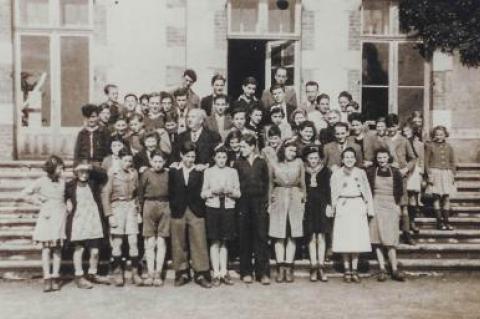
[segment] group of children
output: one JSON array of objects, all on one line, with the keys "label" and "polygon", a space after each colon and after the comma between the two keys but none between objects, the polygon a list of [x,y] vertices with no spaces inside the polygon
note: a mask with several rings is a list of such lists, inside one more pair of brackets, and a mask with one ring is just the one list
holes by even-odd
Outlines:
[{"label": "group of children", "polygon": [[[306,84],[307,102],[297,106],[295,92],[288,91],[281,79],[263,94],[262,101],[256,98],[256,79],[249,77],[243,83],[243,94],[232,102],[223,92],[225,78],[217,74],[212,79],[213,94],[200,100],[191,87],[197,78],[194,70],[185,70],[185,85],[171,93],[165,92],[143,95],[139,98],[132,94],[125,96],[124,105],[118,103],[118,88],[112,84],[104,88],[109,100],[99,106],[88,104],[82,107],[85,125],[78,135],[74,157],[74,179],[66,182],[62,175],[64,163],[58,156],[51,156],[45,164],[46,175],[23,191],[32,202],[42,205],[32,239],[42,244],[42,258],[46,292],[60,289],[59,278],[62,244],[72,245],[75,282],[79,288],[92,288],[92,283],[125,284],[125,259],[130,259],[133,284],[147,286],[163,286],[165,260],[170,246],[176,286],[181,286],[193,280],[202,287],[234,284],[229,273],[229,248],[235,243],[238,251],[240,279],[246,283],[259,282],[264,285],[270,284],[270,242],[273,247],[276,263],[275,282],[293,282],[297,243],[303,237],[307,241],[311,281],[328,281],[325,266],[327,251],[342,254],[345,282],[359,282],[358,259],[360,253],[375,251],[380,266],[379,281],[387,280],[384,251],[388,255],[394,280],[404,281],[404,274],[398,270],[396,252],[400,236],[399,223],[406,243],[415,244],[411,234],[419,231],[414,220],[421,207],[420,194],[425,191],[433,194],[438,229],[449,230],[449,196],[454,190],[455,158],[453,149],[446,141],[448,134],[444,127],[435,127],[428,142],[424,132],[422,114],[416,112],[400,128],[398,115],[390,114],[373,122],[366,122],[349,92],[339,94],[338,108],[330,108],[330,97],[318,93],[318,83],[310,81]],[[109,277],[98,275],[99,250],[106,248],[111,252]],[[84,274],[82,263],[85,249],[90,253],[88,275]],[[139,239],[144,241],[144,254],[139,248]],[[128,243],[128,258],[121,247]],[[147,269],[140,273],[143,258]],[[284,70],[280,68],[275,76],[280,78]]]}]

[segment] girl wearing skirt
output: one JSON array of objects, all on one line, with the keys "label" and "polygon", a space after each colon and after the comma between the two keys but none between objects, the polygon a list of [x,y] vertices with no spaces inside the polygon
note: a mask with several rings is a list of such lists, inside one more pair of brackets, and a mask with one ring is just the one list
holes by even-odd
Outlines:
[{"label": "girl wearing skirt", "polygon": [[270,181],[270,200],[269,207],[270,219],[269,236],[275,239],[274,248],[278,267],[276,281],[279,282],[294,282],[293,265],[296,248],[296,244],[295,240],[303,236],[303,223],[305,196],[306,192],[305,179],[305,170],[303,162],[296,157],[297,153],[296,141],[292,139],[286,141],[279,150],[278,155],[279,163],[273,163],[270,169],[271,176]]},{"label": "girl wearing skirt", "polygon": [[[60,289],[59,274],[61,263],[61,249],[66,236],[65,228],[66,224],[65,181],[62,177],[64,166],[62,159],[52,154],[45,163],[44,168],[48,176],[41,177],[23,191],[22,194],[29,202],[40,205],[40,209],[33,234],[33,241],[42,245],[42,263],[44,283],[44,292],[55,291]],[[52,261],[52,271],[49,269]]]},{"label": "girl wearing skirt", "polygon": [[326,215],[326,211],[331,209],[331,199],[330,184],[331,172],[329,168],[323,165],[322,161],[323,157],[323,153],[321,149],[318,145],[305,146],[303,154],[306,166],[305,173],[305,180],[307,191],[305,210],[304,228],[305,236],[309,241],[308,247],[311,266],[310,273],[310,281],[315,282],[319,279],[324,282],[328,280],[324,271],[324,267],[326,250],[326,235],[331,233],[331,219]]},{"label": "girl wearing skirt", "polygon": [[428,177],[428,185],[431,189],[434,196],[434,201],[433,205],[437,220],[437,228],[441,230],[453,230],[453,227],[449,224],[450,204],[449,196],[456,192],[456,188],[454,178],[456,171],[456,160],[453,148],[446,140],[448,136],[447,129],[443,126],[437,126],[433,128],[431,136],[433,142],[426,144],[425,157],[425,167]]},{"label": "girl wearing skirt", "polygon": [[206,220],[207,236],[210,242],[210,257],[213,270],[213,278],[212,282],[213,286],[218,286],[222,283],[232,286],[233,282],[229,276],[227,267],[228,259],[227,241],[232,240],[235,235],[235,199],[239,198],[241,194],[238,174],[236,170],[227,166],[228,156],[228,151],[224,146],[220,146],[215,149],[214,161],[216,162],[214,166],[205,170],[201,197],[206,200]]},{"label": "girl wearing skirt", "polygon": [[373,195],[373,199],[375,215],[370,222],[370,236],[371,242],[374,246],[380,269],[378,280],[382,282],[386,280],[385,258],[383,253],[383,249],[387,249],[388,257],[392,270],[392,279],[399,281],[404,281],[404,275],[398,271],[396,249],[399,243],[399,236],[400,204],[403,193],[403,183],[401,174],[398,169],[390,166],[391,156],[387,148],[381,148],[376,151],[375,161],[375,165],[367,170],[367,175]]},{"label": "girl wearing skirt", "polygon": [[341,253],[343,258],[344,268],[344,280],[348,283],[352,282],[359,283],[360,279],[357,272],[358,266],[358,257],[361,252],[371,252],[371,247],[368,222],[368,217],[373,217],[374,213],[373,201],[371,192],[365,171],[359,168],[355,167],[356,161],[356,153],[353,148],[349,147],[341,153],[342,163],[342,167],[334,171],[331,178],[331,192],[332,212],[334,216],[334,221],[332,241],[332,251],[336,253]]}]

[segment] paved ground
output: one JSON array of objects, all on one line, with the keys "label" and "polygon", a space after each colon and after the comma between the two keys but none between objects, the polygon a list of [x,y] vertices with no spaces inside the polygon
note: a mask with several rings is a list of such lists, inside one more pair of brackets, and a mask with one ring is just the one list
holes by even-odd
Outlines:
[{"label": "paved ground", "polygon": [[172,318],[207,319],[266,318],[372,318],[419,318],[423,319],[432,318],[439,319],[480,318],[480,273],[474,274],[450,274],[442,276],[412,278],[405,283],[388,282],[379,284],[374,278],[364,279],[361,284],[347,284],[342,282],[340,278],[333,278],[327,283],[309,283],[306,278],[298,278],[294,284],[273,284],[267,288],[258,284],[246,285],[237,281],[234,287],[223,287],[206,290],[193,284],[175,289],[172,282],[169,278],[163,288],[140,288],[129,286],[122,288],[98,286],[88,291],[78,289],[71,283],[66,284],[60,292],[46,294],[41,292],[41,281],[21,282],[0,282],[0,318],[14,319],[19,318],[39,319],[48,318],[75,319]]}]

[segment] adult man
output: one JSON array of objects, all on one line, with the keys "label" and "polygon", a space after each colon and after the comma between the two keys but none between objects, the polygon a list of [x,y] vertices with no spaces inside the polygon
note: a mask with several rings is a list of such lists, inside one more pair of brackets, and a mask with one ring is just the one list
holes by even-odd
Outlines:
[{"label": "adult man", "polygon": [[[278,67],[275,71],[274,80],[276,82],[272,84],[272,88],[274,85],[278,85],[284,88],[285,96],[285,100],[287,104],[294,106],[294,110],[298,107],[297,100],[295,89],[292,87],[286,87],[286,82],[288,78],[287,75],[287,69],[284,67]],[[262,95],[261,99],[264,105],[268,108],[275,103],[273,96],[270,90],[265,89]]]},{"label": "adult man", "polygon": [[305,86],[306,101],[303,102],[300,106],[300,108],[304,109],[307,113],[309,113],[317,109],[317,98],[319,91],[319,86],[317,82],[313,81],[308,81]]},{"label": "adult man", "polygon": [[192,69],[186,69],[183,74],[183,88],[185,88],[186,89],[188,93],[187,98],[187,105],[190,109],[195,108],[199,108],[200,106],[200,99],[199,97],[192,89],[193,84],[197,81],[197,76],[196,72]]},{"label": "adult man", "polygon": [[285,115],[285,121],[289,122],[290,123],[292,121],[291,116],[293,112],[296,108],[297,107],[292,104],[288,104],[290,103],[286,102],[286,98],[285,87],[277,84],[274,84],[270,89],[271,94],[273,98],[273,102],[270,105],[268,109],[269,110],[273,107],[280,107],[283,111]]},{"label": "adult man", "polygon": [[335,133],[335,141],[327,144],[324,147],[325,165],[333,170],[339,168],[342,160],[341,155],[346,148],[351,147],[355,150],[356,156],[356,166],[362,167],[363,161],[362,151],[359,145],[354,142],[347,140],[348,130],[348,124],[341,122],[337,122],[334,127]]},{"label": "adult man", "polygon": [[187,114],[189,110],[188,103],[188,91],[184,88],[178,88],[173,93],[175,101],[176,107],[176,111],[178,120],[177,125],[178,123],[178,132],[179,134],[185,131],[186,131],[187,127],[186,124],[186,120]]},{"label": "adult man", "polygon": [[123,115],[124,111],[124,107],[118,102],[118,88],[116,85],[112,84],[107,84],[104,88],[104,92],[107,98],[107,101],[105,102],[109,107],[111,115],[109,120],[109,124],[114,124],[119,116]]},{"label": "adult man", "polygon": [[[219,95],[223,95],[224,93],[225,86],[226,80],[224,76],[220,74],[217,74],[212,77],[211,82],[212,90],[213,88],[213,93],[203,98],[202,99],[200,105],[202,109],[206,112],[207,116],[210,116],[212,113],[212,108],[214,104],[214,98]],[[227,99],[227,104],[228,102],[228,97]]]},{"label": "adult man", "polygon": [[207,117],[206,122],[206,127],[212,131],[219,133],[223,142],[232,127],[232,119],[231,115],[224,113],[228,107],[227,96],[223,95],[216,95],[214,98],[213,113]]}]

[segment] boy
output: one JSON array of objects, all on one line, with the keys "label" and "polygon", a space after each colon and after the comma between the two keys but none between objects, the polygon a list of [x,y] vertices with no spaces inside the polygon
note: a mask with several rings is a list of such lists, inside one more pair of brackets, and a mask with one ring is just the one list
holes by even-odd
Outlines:
[{"label": "boy", "polygon": [[139,186],[138,196],[140,211],[143,216],[143,234],[145,242],[145,254],[147,263],[148,277],[144,282],[144,286],[154,286],[158,287],[164,285],[161,276],[165,260],[166,248],[166,240],[170,235],[170,210],[169,206],[168,171],[164,167],[166,163],[166,159],[165,155],[158,151],[154,151],[151,156],[151,164],[152,168],[148,168],[141,176]]},{"label": "boy", "polygon": [[173,96],[170,93],[166,92],[161,92],[161,96],[160,100],[161,102],[161,106],[162,110],[165,115],[170,113],[174,113],[175,111],[173,100]]},{"label": "boy", "polygon": [[304,109],[307,113],[309,113],[317,109],[318,105],[317,104],[317,98],[319,91],[319,86],[317,82],[313,81],[308,81],[305,85],[305,89],[306,101],[305,101],[301,104],[300,108]]},{"label": "boy", "polygon": [[133,114],[135,114],[139,111],[138,108],[138,99],[136,95],[132,93],[128,93],[130,94],[125,95],[124,100],[125,112],[125,116],[128,120]]},{"label": "boy", "polygon": [[331,110],[326,113],[326,115],[325,119],[327,123],[327,127],[323,129],[321,129],[319,135],[319,139],[322,145],[325,145],[331,142],[335,142],[335,127],[336,123],[340,121],[341,113],[337,110]]},{"label": "boy", "polygon": [[196,72],[192,69],[186,69],[183,74],[183,87],[187,92],[187,104],[189,109],[198,108],[199,108],[200,104],[200,99],[198,96],[192,89],[193,84],[197,81],[197,76]]},{"label": "boy", "polygon": [[264,108],[264,106],[261,101],[259,101],[255,95],[257,87],[257,80],[253,77],[248,77],[243,80],[242,87],[243,92],[233,104],[232,109],[242,108],[248,111],[255,105],[259,105]]},{"label": "boy", "polygon": [[141,151],[143,148],[142,142],[144,137],[145,132],[144,125],[144,117],[140,114],[136,113],[131,116],[128,120],[129,132],[126,137],[131,149],[132,153],[134,155]]},{"label": "boy", "polygon": [[273,97],[273,104],[269,106],[269,109],[274,106],[279,107],[281,108],[286,116],[287,117],[283,120],[291,124],[292,120],[291,117],[294,110],[295,110],[295,106],[291,104],[287,104],[285,100],[285,88],[279,85],[273,85],[270,89],[270,91]]},{"label": "boy", "polygon": [[150,94],[149,99],[149,111],[148,116],[144,120],[144,125],[146,130],[150,130],[154,129],[163,128],[164,126],[164,114],[161,107],[161,93],[155,92]]},{"label": "boy", "polygon": [[112,264],[112,280],[115,285],[119,287],[125,284],[124,272],[125,264],[122,258],[122,250],[123,238],[126,236],[128,240],[129,254],[131,260],[132,272],[132,282],[137,285],[142,285],[142,280],[138,273],[139,256],[137,235],[139,231],[138,226],[138,214],[137,207],[138,203],[136,196],[138,185],[138,174],[133,168],[133,156],[128,152],[123,150],[118,153],[121,160],[120,169],[111,168],[108,172],[108,181],[104,187],[101,194],[104,213],[108,220],[110,228],[113,261]]},{"label": "boy", "polygon": [[82,160],[86,160],[98,166],[100,166],[104,158],[109,154],[110,148],[110,134],[108,130],[98,126],[98,109],[96,105],[91,104],[87,104],[82,107],[82,114],[85,119],[85,125],[81,131],[78,134],[76,141],[74,152],[74,160],[75,164]]},{"label": "boy", "polygon": [[180,88],[176,90],[175,89],[174,94],[175,102],[177,107],[178,125],[178,134],[180,134],[186,131],[187,129],[186,122],[187,114],[189,110],[187,106],[187,100],[188,92],[186,89]]},{"label": "boy", "polygon": [[[211,85],[213,90],[212,94],[202,98],[200,105],[203,110],[205,110],[206,114],[210,117],[212,113],[212,106],[214,109],[214,105],[215,101],[214,100],[216,96],[224,95],[224,92],[226,80],[224,76],[220,74],[216,74],[212,77],[211,81]],[[228,97],[227,99],[227,106],[228,104]]]},{"label": "boy", "polygon": [[[275,71],[274,78],[274,82],[271,86],[278,86],[282,87],[285,94],[285,100],[287,104],[292,105],[293,109],[297,109],[297,101],[295,89],[292,87],[287,87],[286,84],[288,77],[286,68],[280,65]],[[270,91],[264,90],[262,97],[262,101],[265,106],[270,106],[275,103],[275,99],[270,88]]]},{"label": "boy", "polygon": [[[178,287],[184,285],[190,281],[189,264],[189,255],[192,261],[192,265],[195,275],[195,282],[203,288],[211,288],[211,284],[208,279],[209,275],[209,261],[206,236],[205,222],[204,218],[205,214],[204,200],[200,197],[203,181],[203,173],[199,171],[195,168],[196,151],[195,146],[192,142],[187,141],[181,145],[180,150],[181,161],[177,168],[174,167],[170,168],[169,175],[170,208],[171,212],[171,234],[173,265],[175,272],[175,286]],[[190,255],[187,249],[190,248]]]},{"label": "boy", "polygon": [[207,128],[220,134],[223,142],[226,137],[232,126],[232,120],[231,116],[224,113],[228,107],[228,99],[226,95],[216,95],[213,99],[213,114],[207,117],[206,122],[206,126]]},{"label": "boy", "polygon": [[152,154],[156,151],[160,151],[165,154],[164,150],[168,150],[170,153],[171,149],[170,148],[162,147],[162,142],[160,137],[157,131],[147,131],[144,135],[143,144],[144,148],[134,156],[134,167],[141,175],[147,168],[151,167],[150,162],[152,158]]},{"label": "boy", "polygon": [[238,108],[234,108],[231,112],[232,116],[232,126],[231,130],[238,130],[243,134],[247,133],[254,134],[256,133],[252,131],[247,128],[246,127],[247,115],[247,111],[245,108],[237,107]]}]

